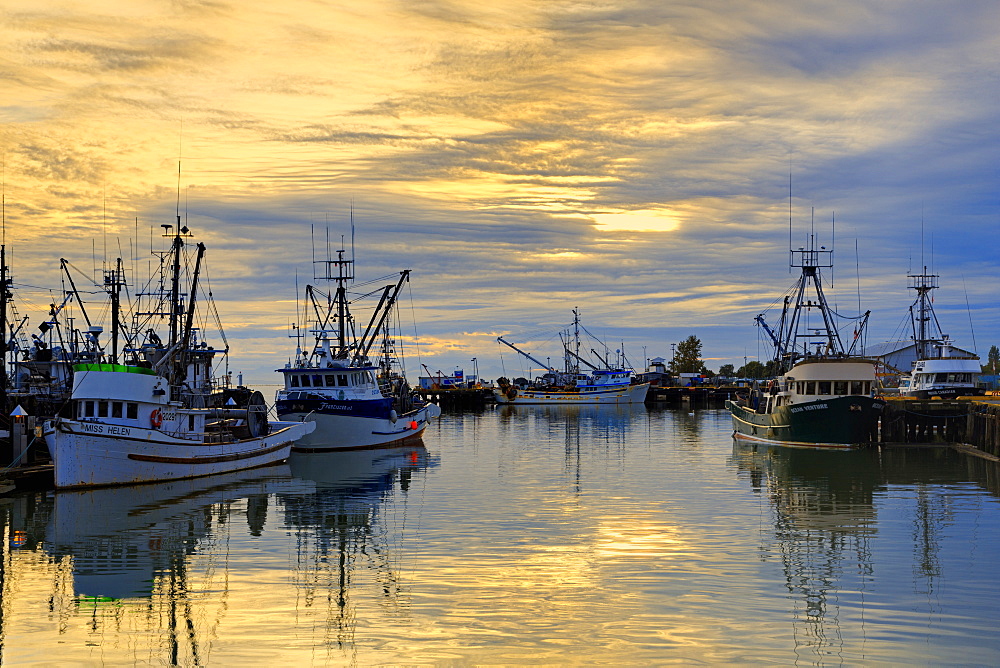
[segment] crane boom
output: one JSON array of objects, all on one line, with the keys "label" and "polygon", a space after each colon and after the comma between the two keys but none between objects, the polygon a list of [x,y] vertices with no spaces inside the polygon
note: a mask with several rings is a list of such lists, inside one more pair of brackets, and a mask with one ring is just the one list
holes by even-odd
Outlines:
[{"label": "crane boom", "polygon": [[556,373],[553,368],[541,362],[526,352],[521,350],[517,347],[501,337],[497,337],[497,341],[506,345],[533,362],[552,373]]}]

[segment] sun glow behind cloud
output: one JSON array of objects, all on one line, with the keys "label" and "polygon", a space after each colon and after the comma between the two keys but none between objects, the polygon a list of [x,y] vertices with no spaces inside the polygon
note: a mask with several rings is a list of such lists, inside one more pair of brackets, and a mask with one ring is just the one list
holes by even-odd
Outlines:
[{"label": "sun glow behind cloud", "polygon": [[646,210],[627,211],[608,213],[591,214],[602,230],[623,230],[643,232],[668,232],[676,229],[680,224],[677,215],[673,212],[665,210],[645,209]]}]

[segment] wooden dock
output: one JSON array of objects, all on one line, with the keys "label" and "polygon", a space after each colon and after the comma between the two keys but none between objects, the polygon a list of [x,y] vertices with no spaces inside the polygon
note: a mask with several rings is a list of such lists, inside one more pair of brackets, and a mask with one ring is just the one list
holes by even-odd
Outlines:
[{"label": "wooden dock", "polygon": [[699,385],[697,386],[656,386],[650,387],[646,397],[645,404],[658,405],[677,406],[691,408],[715,407],[722,406],[726,400],[734,398],[739,391],[746,391],[746,389],[733,386],[727,386],[717,387],[709,385]]},{"label": "wooden dock", "polygon": [[964,397],[951,400],[919,400],[892,397],[887,399],[880,422],[879,445],[904,445],[926,444],[952,446],[965,452],[1000,462],[1000,401],[991,398],[977,397]]},{"label": "wooden dock", "polygon": [[418,389],[417,393],[425,400],[436,404],[444,410],[481,409],[495,401],[492,390],[488,388],[445,388],[441,389]]}]

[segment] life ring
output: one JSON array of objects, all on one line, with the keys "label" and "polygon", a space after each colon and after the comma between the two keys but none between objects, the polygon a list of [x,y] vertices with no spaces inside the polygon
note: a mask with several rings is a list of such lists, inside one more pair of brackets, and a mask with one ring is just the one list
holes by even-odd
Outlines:
[{"label": "life ring", "polygon": [[150,422],[153,428],[159,428],[162,424],[163,418],[162,413],[160,409],[154,409],[150,415]]}]

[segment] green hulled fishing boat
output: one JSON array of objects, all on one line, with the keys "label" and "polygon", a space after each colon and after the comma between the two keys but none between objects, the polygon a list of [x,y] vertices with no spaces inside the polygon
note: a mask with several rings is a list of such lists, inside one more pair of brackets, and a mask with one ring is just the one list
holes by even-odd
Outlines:
[{"label": "green hulled fishing boat", "polygon": [[[780,320],[776,331],[767,325],[762,313],[756,319],[775,345],[773,366],[779,374],[768,382],[756,385],[746,394],[725,403],[731,413],[735,438],[802,447],[826,447],[847,448],[868,444],[874,441],[878,422],[884,403],[876,394],[875,360],[856,354],[855,349],[862,340],[870,311],[855,318],[842,318],[829,307],[823,292],[820,269],[832,266],[832,250],[816,246],[811,235],[809,247],[792,251],[792,267],[801,268],[801,276],[784,299]],[[848,320],[853,327],[853,341],[846,348],[836,323],[838,319]]]}]

